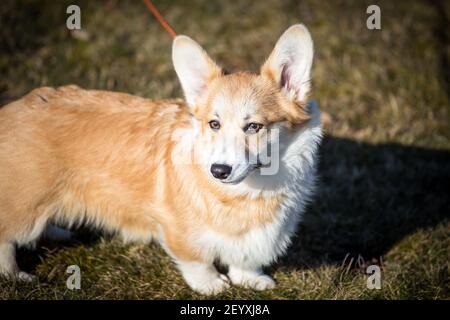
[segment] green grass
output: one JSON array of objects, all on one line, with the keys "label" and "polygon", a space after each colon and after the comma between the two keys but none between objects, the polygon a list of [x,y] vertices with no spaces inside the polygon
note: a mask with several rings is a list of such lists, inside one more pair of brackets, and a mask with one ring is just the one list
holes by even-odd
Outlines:
[{"label": "green grass", "polygon": [[[284,29],[297,22],[303,22],[310,28],[315,42],[316,56],[313,74],[314,94],[326,116],[326,138],[321,149],[320,168],[320,187],[314,203],[309,206],[296,238],[287,255],[269,270],[278,282],[277,289],[264,292],[233,288],[216,297],[231,299],[450,299],[450,197],[447,190],[450,180],[450,87],[448,71],[450,57],[448,20],[450,9],[448,2],[409,1],[405,2],[377,1],[382,13],[382,30],[372,31],[366,29],[366,8],[371,1],[236,1],[232,5],[227,1],[154,1],[177,32],[192,36],[205,47],[210,54],[230,70],[257,70]],[[36,87],[46,85],[55,86],[72,83],[85,87],[121,91],[152,98],[181,97],[181,91],[170,61],[171,40],[150,15],[140,1],[8,1],[0,5],[0,105],[20,96]],[[76,241],[64,244],[40,242],[35,250],[21,249],[18,254],[20,267],[39,276],[38,284],[13,283],[0,279],[0,299],[144,299],[205,298],[192,292],[185,284],[168,257],[158,245],[124,245],[108,236],[95,236],[83,229],[76,232]],[[65,27],[65,7],[73,2],[79,4],[82,11],[82,34],[70,33]],[[371,264],[382,265],[382,290],[367,290],[365,267]],[[66,288],[66,266],[78,264],[82,272],[82,290],[71,291]]]}]

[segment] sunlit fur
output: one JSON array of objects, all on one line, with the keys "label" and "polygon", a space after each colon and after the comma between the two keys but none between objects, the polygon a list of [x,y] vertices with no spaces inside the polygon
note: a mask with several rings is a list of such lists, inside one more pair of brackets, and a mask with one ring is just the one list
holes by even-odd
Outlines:
[{"label": "sunlit fur", "polygon": [[[0,273],[29,279],[15,264],[14,245],[25,245],[38,239],[50,222],[69,225],[85,221],[105,230],[118,232],[126,241],[158,241],[174,259],[187,282],[193,289],[206,294],[218,293],[228,286],[228,281],[260,290],[272,288],[275,282],[260,270],[285,252],[306,204],[312,195],[315,179],[315,155],[321,139],[319,112],[315,105],[307,102],[311,60],[286,60],[285,53],[295,58],[296,46],[310,46],[312,57],[312,44],[305,26],[296,25],[285,33],[259,74],[244,72],[224,76],[220,69],[192,39],[183,36],[176,38],[174,44],[174,63],[187,100],[150,100],[122,93],[88,90],[73,86],[37,89],[20,99],[0,109]],[[233,156],[239,146],[232,143],[247,134],[241,129],[249,119],[280,132],[280,148],[279,171],[274,175],[266,176],[258,169],[250,170],[238,184],[225,184],[210,176],[209,167],[212,161],[237,161]],[[281,69],[291,66],[294,73],[298,64],[306,62],[306,75],[298,83]],[[217,260],[229,266],[228,278],[218,273],[212,264]],[[218,114],[222,125],[221,130],[214,132],[207,123]],[[184,57],[196,58],[200,57],[192,70],[183,61]],[[174,155],[179,151],[192,161],[182,161]]]}]

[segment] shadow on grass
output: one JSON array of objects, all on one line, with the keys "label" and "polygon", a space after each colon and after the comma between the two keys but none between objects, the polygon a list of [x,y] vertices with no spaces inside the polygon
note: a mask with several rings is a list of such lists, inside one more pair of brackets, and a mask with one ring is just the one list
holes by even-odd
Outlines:
[{"label": "shadow on grass", "polygon": [[450,152],[388,143],[376,145],[328,136],[321,147],[320,180],[315,200],[309,207],[299,228],[298,234],[285,258],[280,262],[278,266],[299,269],[331,263],[341,263],[346,256],[355,258],[359,256],[366,260],[376,261],[401,239],[419,229],[431,227],[450,219],[450,197],[448,191],[450,179]]},{"label": "shadow on grass", "polygon": [[81,226],[71,230],[73,235],[70,239],[57,241],[44,238],[40,239],[34,248],[23,247],[18,249],[17,256],[17,260],[18,264],[23,271],[35,274],[35,270],[37,266],[41,261],[47,259],[45,257],[58,251],[79,246],[91,247],[97,244],[102,237],[110,237],[113,235],[103,234],[98,230],[94,230],[88,226]]}]

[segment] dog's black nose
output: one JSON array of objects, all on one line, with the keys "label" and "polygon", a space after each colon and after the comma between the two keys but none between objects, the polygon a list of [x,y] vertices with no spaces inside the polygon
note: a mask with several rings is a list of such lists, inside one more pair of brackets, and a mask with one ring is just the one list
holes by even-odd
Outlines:
[{"label": "dog's black nose", "polygon": [[221,164],[213,164],[210,169],[212,174],[215,178],[220,179],[222,180],[227,178],[230,174],[232,170],[232,167],[227,165]]}]

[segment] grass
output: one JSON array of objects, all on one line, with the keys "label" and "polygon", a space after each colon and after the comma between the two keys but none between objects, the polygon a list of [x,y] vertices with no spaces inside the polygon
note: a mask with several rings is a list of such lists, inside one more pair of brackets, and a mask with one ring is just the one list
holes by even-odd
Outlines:
[{"label": "grass", "polygon": [[[450,56],[448,20],[450,7],[447,1],[377,1],[382,13],[382,29],[371,31],[366,28],[366,9],[371,1],[296,1],[292,0],[244,1],[179,1],[154,1],[160,10],[178,32],[192,36],[205,47],[210,54],[230,70],[257,69],[270,52],[279,35],[291,24],[303,22],[310,28],[315,42],[316,56],[313,75],[314,95],[325,114],[327,136],[321,149],[320,187],[314,203],[309,206],[296,238],[287,255],[269,270],[278,282],[277,289],[264,292],[233,288],[216,297],[226,299],[450,299],[450,197],[448,191],[450,179],[450,86],[448,70]],[[36,87],[46,85],[55,86],[72,83],[85,87],[121,91],[152,98],[180,97],[181,91],[170,61],[171,40],[145,9],[142,2],[106,1],[21,1],[7,0],[0,6],[0,105],[20,96]],[[123,245],[117,240],[81,229],[76,232],[76,241],[64,244],[41,241],[36,250],[24,249],[19,250],[19,264],[24,269],[39,276],[38,284],[11,283],[0,279],[0,299],[204,299],[187,287],[168,257],[158,245]],[[65,28],[65,7],[76,2],[82,9],[82,32],[72,33]],[[382,290],[367,290],[365,266],[378,263],[382,269]],[[80,265],[82,273],[82,290],[69,291],[66,287],[66,267],[72,264]]]}]

